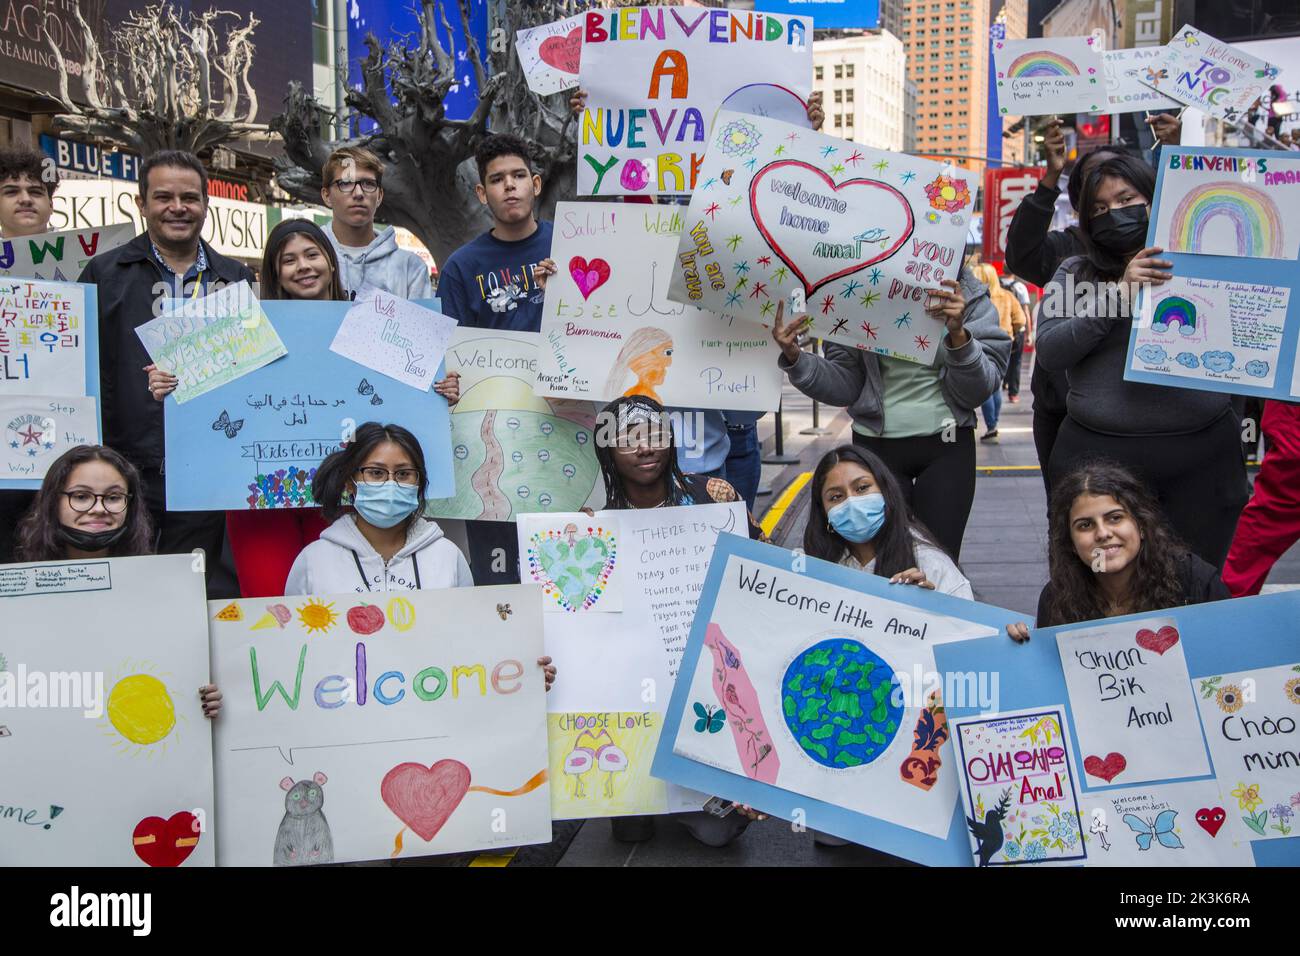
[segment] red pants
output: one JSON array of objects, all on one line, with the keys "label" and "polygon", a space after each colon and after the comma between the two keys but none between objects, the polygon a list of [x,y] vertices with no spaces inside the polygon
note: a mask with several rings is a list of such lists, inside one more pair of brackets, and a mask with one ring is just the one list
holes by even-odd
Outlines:
[{"label": "red pants", "polygon": [[1267,400],[1260,425],[1268,443],[1251,499],[1241,514],[1221,577],[1234,597],[1258,594],[1275,562],[1300,538],[1300,406]]},{"label": "red pants", "polygon": [[328,525],[317,508],[233,511],[226,512],[227,531],[239,581],[241,594],[245,598],[273,597],[283,595],[288,575],[295,559],[304,547],[317,539]]}]

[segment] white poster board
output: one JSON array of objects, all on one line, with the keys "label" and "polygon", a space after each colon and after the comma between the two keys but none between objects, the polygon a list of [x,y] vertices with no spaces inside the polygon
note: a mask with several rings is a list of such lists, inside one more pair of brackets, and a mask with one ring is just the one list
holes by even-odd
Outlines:
[{"label": "white poster board", "polygon": [[1172,867],[1256,866],[1247,833],[1235,813],[1229,813],[1217,780],[1206,780],[1099,791],[1081,796],[1082,818],[1090,849],[1085,865],[1101,867]]},{"label": "white poster board", "polygon": [[366,296],[358,299],[341,324],[330,347],[331,351],[421,391],[428,391],[434,383],[436,374],[457,324],[455,320],[440,313],[373,288]]},{"label": "white poster board", "polygon": [[98,443],[98,418],[96,398],[85,396],[0,396],[0,480],[42,480],[50,465],[73,446]]},{"label": "white poster board", "polygon": [[1236,121],[1267,93],[1270,86],[1277,81],[1280,70],[1277,66],[1221,41],[1189,25],[1184,25],[1163,49],[1160,69],[1155,76],[1142,75],[1143,82],[1186,105],[1194,107],[1229,122]]},{"label": "white poster board", "polygon": [[32,278],[58,282],[75,282],[93,257],[123,245],[135,236],[135,226],[131,222],[97,227],[50,232],[34,236],[0,240],[0,275]]},{"label": "white poster board", "polygon": [[1108,105],[1107,89],[1101,53],[1093,36],[993,40],[993,52],[997,106],[999,114],[1037,116],[1063,113],[1104,111]]},{"label": "white poster board", "polygon": [[215,856],[211,730],[196,693],[208,680],[204,577],[189,555],[0,566],[0,766],[0,866],[212,866]]},{"label": "white poster board", "polygon": [[1142,80],[1161,82],[1160,72],[1163,68],[1159,61],[1164,57],[1163,47],[1142,47],[1116,50],[1106,50],[1102,52],[1107,87],[1108,109],[1114,112],[1124,112],[1176,110],[1183,104],[1159,92],[1158,88]]},{"label": "white poster board", "polygon": [[578,87],[584,15],[578,14],[549,24],[517,31],[515,49],[530,90],[540,95],[551,95]]}]

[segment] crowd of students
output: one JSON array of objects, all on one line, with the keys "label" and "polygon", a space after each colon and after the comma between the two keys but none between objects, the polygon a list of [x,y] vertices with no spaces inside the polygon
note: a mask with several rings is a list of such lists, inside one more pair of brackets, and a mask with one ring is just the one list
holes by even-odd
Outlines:
[{"label": "crowd of students", "polygon": [[[1107,297],[1065,295],[1067,285],[1161,284],[1171,273],[1160,248],[1144,248],[1155,178],[1145,159],[1111,146],[1078,157],[1067,183],[1078,226],[1049,230],[1065,164],[1063,131],[1054,123],[1046,136],[1047,174],[1017,210],[1008,234],[1007,271],[1045,289],[1038,310],[1032,430],[1049,501],[1048,581],[1038,601],[1037,626],[1060,625],[1257,593],[1275,559],[1300,537],[1300,417],[1294,404],[1266,402],[1263,427],[1269,446],[1251,503],[1241,437],[1243,403],[1218,393],[1129,382],[1122,377],[1132,308],[1106,312]],[[210,597],[448,588],[517,581],[517,536],[508,522],[469,522],[467,556],[423,513],[428,479],[423,448],[403,423],[365,423],[316,472],[312,490],[318,509],[183,513],[166,508],[162,407],[178,380],[152,364],[134,329],[154,316],[157,298],[200,296],[225,284],[255,280],[251,269],[217,253],[200,237],[207,210],[207,176],[199,159],[167,150],[144,159],[137,202],[146,230],[131,242],[93,258],[79,279],[98,286],[103,445],[74,448],[52,464],[38,493],[0,492],[0,561],[70,560],[205,550]],[[803,547],[808,556],[968,600],[976,597],[958,562],[974,499],[977,410],[983,409],[987,438],[995,441],[1003,389],[1017,402],[1029,301],[1022,288],[1007,290],[992,267],[978,265],[930,290],[924,310],[940,339],[937,360],[929,367],[827,342],[809,350],[806,323],[777,308],[772,330],[789,383],[814,400],[849,410],[853,441],[824,455],[812,475]],[[434,294],[424,265],[373,224],[383,198],[383,163],[365,148],[335,151],[323,168],[322,199],[335,216],[324,229],[307,220],[282,221],[268,236],[259,279],[262,298],[344,302],[373,287],[413,300]],[[489,135],[477,150],[478,195],[493,225],[443,262],[437,291],[443,312],[469,327],[538,332],[551,260],[552,226],[536,216],[543,185],[524,141],[510,135]],[[609,509],[639,509],[741,500],[752,510],[757,483],[757,441],[736,418],[744,489],[727,480],[729,455],[688,457],[665,409],[651,398],[617,397],[600,412],[616,437],[595,447]],[[56,182],[45,178],[39,153],[0,149],[0,236],[36,235],[48,228]],[[760,812],[744,807],[728,824],[699,813],[681,817],[698,839],[716,845],[735,839]],[[1163,113],[1151,121],[1160,142],[1178,142],[1178,120]],[[633,819],[613,825],[619,839],[647,839],[651,824]],[[223,581],[217,559],[228,535],[238,581]],[[453,405],[459,399],[459,379],[451,373],[435,390]],[[220,691],[199,689],[209,716],[220,710]],[[1024,623],[1007,628],[1013,640],[1030,639]],[[543,657],[548,687],[555,667]]]}]

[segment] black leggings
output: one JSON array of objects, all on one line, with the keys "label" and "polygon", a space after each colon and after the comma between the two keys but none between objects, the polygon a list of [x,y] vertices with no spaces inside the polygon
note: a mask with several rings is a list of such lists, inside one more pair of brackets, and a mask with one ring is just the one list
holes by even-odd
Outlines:
[{"label": "black leggings", "polygon": [[939,543],[955,561],[959,560],[964,533],[973,502],[976,480],[976,452],[973,428],[957,428],[954,441],[943,441],[943,434],[903,438],[875,438],[853,433],[854,443],[872,451],[884,461],[900,484],[904,495],[915,516],[932,532]]},{"label": "black leggings", "polygon": [[1050,464],[1053,488],[1082,460],[1099,457],[1110,459],[1134,472],[1157,497],[1173,530],[1193,552],[1216,568],[1223,568],[1239,516],[1250,495],[1236,417],[1229,411],[1205,428],[1189,434],[1116,436],[1091,431],[1067,416],[1058,433]]}]

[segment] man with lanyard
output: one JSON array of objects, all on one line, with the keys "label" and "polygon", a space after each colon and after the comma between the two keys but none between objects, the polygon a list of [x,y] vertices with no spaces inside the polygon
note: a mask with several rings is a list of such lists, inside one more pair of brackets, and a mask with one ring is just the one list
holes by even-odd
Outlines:
[{"label": "man with lanyard", "polygon": [[163,405],[150,394],[147,375],[152,363],[135,329],[159,315],[167,299],[200,297],[231,283],[256,281],[251,269],[214,251],[200,238],[208,207],[206,170],[192,153],[164,149],[147,157],[141,167],[137,205],[147,231],[124,245],[93,258],[78,280],[98,287],[101,379],[101,406],[105,443],[120,452],[139,468],[144,479],[146,502],[158,534],[158,553],[188,553],[199,547],[205,551],[209,598],[234,597],[239,593],[234,581],[217,569],[224,539],[224,511],[183,512],[165,510]]}]

